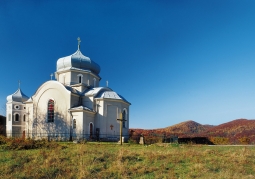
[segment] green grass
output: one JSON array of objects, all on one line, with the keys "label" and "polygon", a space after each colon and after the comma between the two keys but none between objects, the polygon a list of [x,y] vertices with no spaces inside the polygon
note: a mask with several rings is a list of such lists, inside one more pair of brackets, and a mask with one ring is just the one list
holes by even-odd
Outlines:
[{"label": "green grass", "polygon": [[255,178],[255,147],[224,147],[218,146],[214,147],[194,145],[184,145],[156,144],[148,146],[138,145],[132,145],[126,144],[122,146],[117,144],[101,143],[87,143],[83,144],[63,143],[58,143],[57,147],[25,150],[13,150],[7,149],[2,146],[0,150],[0,178],[186,178],[205,178],[209,179],[222,178]]}]

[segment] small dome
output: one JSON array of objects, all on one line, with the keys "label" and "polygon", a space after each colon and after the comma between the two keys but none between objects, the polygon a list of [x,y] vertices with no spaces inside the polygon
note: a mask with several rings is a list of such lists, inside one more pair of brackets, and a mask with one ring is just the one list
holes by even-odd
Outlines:
[{"label": "small dome", "polygon": [[69,69],[76,69],[87,70],[92,72],[98,75],[100,72],[100,67],[97,63],[93,62],[90,58],[85,56],[81,53],[80,49],[78,49],[75,53],[69,56],[65,57],[59,58],[57,62],[57,71],[59,71]]},{"label": "small dome", "polygon": [[16,92],[11,95],[7,96],[7,101],[10,102],[14,101],[17,102],[24,102],[28,100],[30,98],[28,97],[22,92],[20,88],[16,91]]}]

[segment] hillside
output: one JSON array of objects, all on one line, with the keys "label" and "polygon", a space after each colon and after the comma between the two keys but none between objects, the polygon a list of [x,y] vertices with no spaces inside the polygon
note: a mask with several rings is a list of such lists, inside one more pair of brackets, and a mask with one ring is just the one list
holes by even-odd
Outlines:
[{"label": "hillside", "polygon": [[238,119],[213,127],[214,128],[210,128],[203,132],[199,134],[197,134],[197,136],[212,137],[224,137],[229,139],[231,143],[239,143],[240,139],[244,137],[248,137],[249,138],[251,142],[255,142],[255,120],[239,119]]},{"label": "hillside", "polygon": [[242,143],[241,141],[245,140],[246,143],[255,143],[255,120],[239,119],[237,119],[217,126],[207,125],[202,125],[194,121],[187,121],[171,126],[164,128],[147,130],[143,129],[131,129],[133,135],[139,136],[142,134],[146,136],[147,135],[158,135],[162,136],[165,134],[166,136],[170,136],[187,137],[207,137],[212,139],[213,138],[224,138],[225,142],[233,144],[238,144]]},{"label": "hillside", "polygon": [[208,125],[202,125],[194,121],[193,121],[189,120],[191,121],[186,121],[175,125],[164,128],[156,129],[130,129],[132,130],[134,135],[141,135],[139,134],[148,135],[152,134],[163,135],[172,136],[172,135],[181,137],[186,136],[191,136],[204,132],[208,129],[212,128],[212,126]]},{"label": "hillside", "polygon": [[161,129],[155,129],[156,134],[157,133],[161,133],[172,134],[180,137],[183,136],[192,136],[192,135],[200,133],[205,131],[209,128],[208,126],[204,126],[194,121],[193,121],[189,120],[191,121],[186,121],[178,124]]}]

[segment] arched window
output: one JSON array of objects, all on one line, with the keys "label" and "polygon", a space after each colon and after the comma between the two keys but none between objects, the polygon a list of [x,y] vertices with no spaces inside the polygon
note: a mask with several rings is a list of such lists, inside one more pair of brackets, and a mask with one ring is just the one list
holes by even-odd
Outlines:
[{"label": "arched window", "polygon": [[26,119],[26,115],[23,116],[23,120],[25,123]]},{"label": "arched window", "polygon": [[77,75],[78,79],[78,83],[82,83],[83,81],[83,76],[84,75],[81,74]]},{"label": "arched window", "polygon": [[14,116],[14,121],[18,122],[19,120],[19,114],[16,113]]},{"label": "arched window", "polygon": [[50,99],[48,102],[48,122],[54,122],[54,100]]},{"label": "arched window", "polygon": [[93,123],[90,123],[89,126],[90,138],[94,137],[93,136]]},{"label": "arched window", "polygon": [[123,128],[127,127],[126,126],[125,123],[126,125],[126,113],[125,109],[122,113],[122,117],[123,121],[122,120]]},{"label": "arched window", "polygon": [[76,119],[73,119],[73,129],[76,129]]}]

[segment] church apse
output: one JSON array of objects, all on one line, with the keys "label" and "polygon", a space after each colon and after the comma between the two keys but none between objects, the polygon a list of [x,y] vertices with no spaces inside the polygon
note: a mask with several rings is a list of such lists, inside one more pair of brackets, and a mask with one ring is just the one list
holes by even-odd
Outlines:
[{"label": "church apse", "polygon": [[34,99],[34,103],[36,104],[35,113],[35,117],[33,123],[33,135],[37,138],[44,138],[48,137],[52,138],[53,137],[66,138],[70,137],[70,130],[71,126],[70,121],[70,117],[67,110],[66,110],[68,107],[68,103],[66,103],[70,100],[66,97],[65,93],[61,87],[59,90],[58,86],[49,90],[47,88],[48,85],[46,85],[45,88],[41,89],[41,91]]}]

